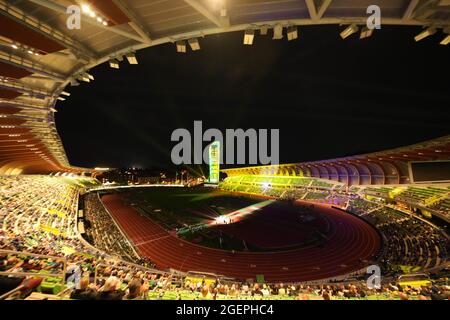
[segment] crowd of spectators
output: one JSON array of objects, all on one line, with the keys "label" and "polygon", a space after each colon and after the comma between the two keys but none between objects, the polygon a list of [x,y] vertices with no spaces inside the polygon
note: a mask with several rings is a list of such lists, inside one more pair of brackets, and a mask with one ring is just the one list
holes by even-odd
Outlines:
[{"label": "crowd of spectators", "polygon": [[[448,299],[450,288],[446,285],[431,285],[419,288],[400,286],[396,283],[386,285],[379,289],[368,289],[364,283],[317,285],[288,285],[278,284],[224,283],[219,280],[213,283],[184,281],[182,276],[147,268],[127,262],[86,244],[80,237],[76,229],[78,196],[81,188],[57,177],[41,176],[0,177],[0,267],[2,271],[11,272],[10,276],[0,276],[0,294],[6,292],[15,287],[21,288],[15,298],[25,298],[33,291],[37,290],[43,278],[39,273],[42,269],[52,275],[60,272],[63,258],[67,262],[65,278],[66,289],[57,295],[62,298],[111,300],[122,299],[303,299],[359,299],[370,297],[392,299]],[[445,243],[434,228],[411,219],[376,222],[388,237],[402,239],[413,237],[420,243],[426,243],[429,249],[432,243],[439,244],[441,259],[445,258],[448,251],[443,251],[442,247]],[[416,262],[419,247],[411,247],[412,256],[404,255]],[[18,272],[29,273],[30,275],[13,276]],[[22,252],[12,254],[4,250]],[[106,223],[107,216],[101,215]],[[37,256],[32,254],[44,255],[47,257]],[[97,213],[102,211],[92,210]]]},{"label": "crowd of spectators", "polygon": [[417,217],[412,214],[402,212],[393,208],[384,206],[361,199],[352,200],[347,210],[360,216],[371,223],[383,234],[385,241],[384,253],[380,262],[384,268],[385,272],[393,273],[400,272],[402,268],[417,271],[421,271],[439,266],[445,264],[450,250],[450,242],[446,235],[438,228]]},{"label": "crowd of spectators", "polygon": [[[268,299],[275,300],[273,299],[314,300],[332,300],[355,299],[394,299],[403,300],[418,299],[422,300],[439,299],[449,299],[450,295],[450,286],[446,285],[417,287],[407,286],[400,286],[395,282],[390,283],[378,288],[369,288],[364,281],[359,282],[336,284],[307,285],[297,284],[281,284],[237,283],[223,284],[219,283],[207,284],[203,282],[191,283],[187,280],[184,284],[184,288],[190,291],[198,299]],[[181,297],[180,292],[176,297]]]},{"label": "crowd of spectators", "polygon": [[112,255],[116,255],[128,261],[135,261],[139,257],[135,254],[131,245],[121,232],[116,224],[113,222],[111,217],[103,205],[96,191],[83,196],[85,228],[86,232],[83,236],[96,247]]}]

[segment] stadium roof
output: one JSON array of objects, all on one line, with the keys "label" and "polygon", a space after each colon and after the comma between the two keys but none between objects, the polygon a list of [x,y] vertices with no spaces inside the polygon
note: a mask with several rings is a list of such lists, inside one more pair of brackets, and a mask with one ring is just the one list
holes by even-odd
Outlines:
[{"label": "stadium roof", "polygon": [[[55,106],[63,103],[70,93],[64,91],[67,86],[95,80],[89,73],[90,69],[101,63],[117,64],[125,58],[134,64],[133,53],[137,50],[164,43],[179,43],[179,50],[186,49],[186,40],[200,39],[211,34],[243,30],[257,30],[278,29],[293,26],[335,24],[337,34],[349,26],[366,24],[368,5],[378,5],[381,9],[383,25],[413,25],[426,27],[423,37],[441,28],[446,33],[450,32],[450,0],[226,0],[26,0],[0,1],[0,174],[39,173],[62,171],[82,172],[87,169],[72,167],[69,163],[54,123]],[[69,30],[67,8],[76,4],[81,10],[81,28]]]},{"label": "stadium roof", "polygon": [[302,176],[313,177],[337,181],[345,183],[349,185],[372,185],[395,184],[406,184],[411,182],[409,172],[408,163],[415,161],[429,161],[450,160],[450,135],[436,139],[412,145],[379,152],[327,160],[301,163],[239,168],[227,169],[221,170],[229,176],[238,175],[251,175],[255,174],[262,175]]}]

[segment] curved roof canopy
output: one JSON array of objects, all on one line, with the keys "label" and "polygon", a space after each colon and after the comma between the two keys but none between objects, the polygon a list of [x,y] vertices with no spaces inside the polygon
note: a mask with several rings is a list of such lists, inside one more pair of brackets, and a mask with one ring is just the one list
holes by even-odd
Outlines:
[{"label": "curved roof canopy", "polygon": [[[135,64],[134,51],[163,43],[174,43],[174,49],[182,52],[201,48],[201,38],[217,33],[246,30],[250,36],[256,32],[264,34],[269,30],[269,36],[290,29],[290,39],[297,29],[304,25],[335,24],[337,33],[345,38],[365,26],[368,15],[367,8],[371,5],[378,5],[381,10],[382,24],[424,26],[416,41],[436,32],[444,32],[442,45],[448,41],[447,35],[450,24],[450,0],[26,0],[0,0],[0,174],[40,173],[60,171],[86,171],[70,166],[54,123],[55,102],[65,100],[71,94],[64,91],[67,85],[75,85],[95,80],[88,70],[99,64],[108,63],[115,68],[124,60]],[[77,9],[80,13],[80,28],[69,29],[77,25]]]},{"label": "curved roof canopy", "polygon": [[396,184],[406,184],[411,183],[408,164],[411,162],[450,160],[450,134],[443,137],[409,146],[383,151],[360,155],[327,160],[300,163],[228,169],[221,170],[229,176],[240,175],[261,175],[302,176],[319,178],[337,181],[350,185],[373,185]]}]

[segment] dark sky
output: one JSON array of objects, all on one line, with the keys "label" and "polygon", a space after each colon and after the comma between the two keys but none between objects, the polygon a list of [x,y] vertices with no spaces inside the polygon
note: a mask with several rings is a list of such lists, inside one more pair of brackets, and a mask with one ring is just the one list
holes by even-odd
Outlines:
[{"label": "dark sky", "polygon": [[280,163],[320,160],[380,150],[405,145],[449,134],[449,122],[450,92],[448,78],[450,72],[449,47],[438,45],[443,34],[437,34],[418,43],[412,37],[421,30],[417,27],[384,27],[369,39],[359,40],[357,34],[343,41],[339,36],[342,26],[314,26],[300,28],[300,38],[292,42],[271,40],[271,31],[268,36],[256,35],[253,47],[242,45],[243,32],[215,35],[200,40],[202,51],[177,54],[173,43],[137,51],[139,65],[132,66],[123,61],[119,70],[111,69],[106,63],[90,71],[96,77],[94,82],[66,89],[73,94],[65,101],[57,104],[56,123],[71,163],[78,166],[141,167],[170,165],[170,150],[176,143],[169,141],[172,131],[180,127],[193,130],[193,120],[202,120],[204,128],[257,128],[280,128]]}]

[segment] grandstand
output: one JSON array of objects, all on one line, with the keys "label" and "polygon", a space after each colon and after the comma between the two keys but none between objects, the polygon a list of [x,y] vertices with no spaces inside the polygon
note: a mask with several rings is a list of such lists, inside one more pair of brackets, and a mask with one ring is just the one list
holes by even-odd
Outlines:
[{"label": "grandstand", "polygon": [[[273,196],[281,199],[292,198],[313,201],[338,205],[345,208],[348,203],[349,198],[348,194],[356,194],[363,196],[375,197],[384,199],[389,202],[393,202],[402,203],[410,207],[411,210],[419,208],[424,215],[434,215],[446,221],[450,221],[450,213],[449,209],[450,201],[450,185],[445,183],[437,185],[413,185],[369,186],[363,185],[348,187],[340,183],[332,182],[313,182],[314,178],[307,178],[266,176],[263,178],[256,179],[250,176],[242,175],[244,176],[232,176],[224,180],[221,184],[221,188],[228,191],[245,193],[249,194]],[[279,183],[282,181],[286,183]]]},{"label": "grandstand", "polygon": [[[117,1],[90,0],[81,18],[83,28],[74,32],[66,31],[67,5],[80,2],[50,0],[0,1],[0,299],[165,300],[374,300],[383,299],[412,300],[449,299],[448,272],[450,205],[450,180],[417,182],[413,179],[411,163],[448,161],[450,157],[450,136],[390,150],[335,159],[281,165],[237,168],[222,170],[227,177],[219,184],[220,191],[241,200],[248,197],[295,208],[311,208],[312,214],[298,215],[307,218],[324,217],[325,231],[313,224],[315,237],[321,240],[305,246],[254,253],[246,246],[240,251],[211,248],[178,237],[176,228],[199,227],[188,220],[172,219],[168,208],[153,208],[154,215],[165,214],[158,220],[129,202],[120,188],[104,188],[95,177],[104,169],[80,168],[70,164],[55,125],[55,111],[70,95],[70,87],[93,81],[90,70],[104,62],[116,69],[125,58],[131,64],[137,64],[136,51],[163,43],[173,43],[176,51],[199,50],[202,39],[217,33],[294,28],[312,25],[336,25],[336,32],[366,24],[366,8],[372,1],[294,1],[252,1],[236,0],[223,7],[213,7],[203,0],[141,1],[137,0]],[[383,24],[425,27],[424,32],[437,32],[448,38],[449,19],[448,1],[377,1],[383,10]],[[370,263],[381,266],[383,280],[381,288],[369,288],[365,280],[367,267]],[[263,223],[283,231],[294,221],[288,220],[282,226],[264,216]],[[256,229],[256,239],[268,237]],[[250,211],[263,212],[252,203]]]}]

